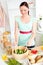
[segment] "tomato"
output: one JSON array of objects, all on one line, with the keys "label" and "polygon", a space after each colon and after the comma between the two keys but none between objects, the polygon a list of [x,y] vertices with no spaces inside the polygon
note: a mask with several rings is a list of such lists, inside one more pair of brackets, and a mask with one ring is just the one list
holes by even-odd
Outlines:
[{"label": "tomato", "polygon": [[39,51],[36,50],[31,50],[31,53],[35,54]]}]

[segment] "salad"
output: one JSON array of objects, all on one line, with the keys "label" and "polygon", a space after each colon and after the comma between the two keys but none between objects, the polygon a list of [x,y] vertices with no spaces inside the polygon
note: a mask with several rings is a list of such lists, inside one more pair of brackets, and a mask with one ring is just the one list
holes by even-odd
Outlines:
[{"label": "salad", "polygon": [[28,49],[22,50],[24,49],[18,49],[14,50],[14,53],[18,54],[22,54],[26,52],[27,50]]}]

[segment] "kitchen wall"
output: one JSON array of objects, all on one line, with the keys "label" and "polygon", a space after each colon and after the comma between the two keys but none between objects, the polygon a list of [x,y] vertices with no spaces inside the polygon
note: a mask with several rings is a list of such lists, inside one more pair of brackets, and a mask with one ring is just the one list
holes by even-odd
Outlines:
[{"label": "kitchen wall", "polygon": [[39,17],[40,15],[43,16],[43,0],[36,0],[36,17]]}]

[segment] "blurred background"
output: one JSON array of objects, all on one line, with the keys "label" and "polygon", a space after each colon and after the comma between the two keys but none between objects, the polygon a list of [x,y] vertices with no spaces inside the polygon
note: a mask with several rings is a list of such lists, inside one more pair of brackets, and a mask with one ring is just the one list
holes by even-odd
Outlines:
[{"label": "blurred background", "polygon": [[[36,17],[37,23],[38,24],[37,26],[37,30],[36,34],[37,32],[35,40],[37,46],[38,45],[43,45],[43,6],[42,8],[43,4],[42,0],[0,0],[0,34],[4,32],[5,31],[10,31],[11,33],[11,38],[10,36],[12,44],[14,42],[14,38],[15,24],[15,16],[20,16],[21,15],[19,10],[19,6],[21,2],[25,1],[28,2],[29,6],[29,12],[30,10],[29,14],[33,17]],[[40,20],[40,18],[41,18],[41,19]]]}]

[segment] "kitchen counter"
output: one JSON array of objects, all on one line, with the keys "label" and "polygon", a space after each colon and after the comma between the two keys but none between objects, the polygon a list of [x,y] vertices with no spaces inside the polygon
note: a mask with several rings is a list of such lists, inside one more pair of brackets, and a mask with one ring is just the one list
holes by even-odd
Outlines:
[{"label": "kitchen counter", "polygon": [[[22,60],[17,60],[22,63],[24,64],[22,65],[29,65],[27,64],[32,65],[43,65],[43,62],[34,64],[31,64],[27,58]],[[2,60],[2,55],[5,54],[4,50],[1,45],[0,50],[0,64],[4,65],[8,65]],[[35,56],[34,54],[33,57]]]},{"label": "kitchen counter", "polygon": [[39,31],[37,31],[36,34],[35,42],[36,44],[35,43],[36,46],[43,45],[43,32]]}]

